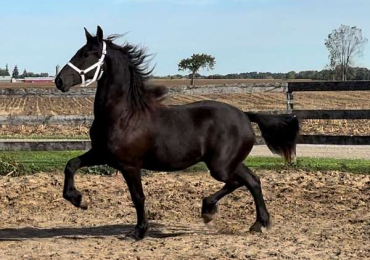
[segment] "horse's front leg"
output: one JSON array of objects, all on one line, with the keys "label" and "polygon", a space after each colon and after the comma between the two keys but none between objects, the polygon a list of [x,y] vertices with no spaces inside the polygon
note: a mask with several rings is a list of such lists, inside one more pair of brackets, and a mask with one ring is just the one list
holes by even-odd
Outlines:
[{"label": "horse's front leg", "polygon": [[133,168],[129,167],[123,167],[120,169],[122,174],[127,183],[130,193],[131,197],[136,209],[137,217],[137,224],[132,232],[129,233],[128,236],[133,238],[136,240],[140,240],[144,238],[147,232],[148,228],[148,222],[145,209],[145,197],[142,186],[141,177],[141,173],[140,169]]},{"label": "horse's front leg", "polygon": [[87,209],[87,203],[82,200],[82,196],[81,192],[76,189],[74,180],[74,176],[77,170],[80,168],[88,166],[101,165],[105,163],[102,157],[93,150],[92,149],[84,154],[73,159],[69,160],[65,168],[65,178],[63,192],[63,196],[66,200],[70,201],[73,205],[82,209]]}]

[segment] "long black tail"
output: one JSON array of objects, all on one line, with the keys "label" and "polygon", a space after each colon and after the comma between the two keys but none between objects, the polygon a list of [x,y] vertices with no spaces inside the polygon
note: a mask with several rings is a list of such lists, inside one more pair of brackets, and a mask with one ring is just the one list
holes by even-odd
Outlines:
[{"label": "long black tail", "polygon": [[246,112],[245,113],[249,118],[251,122],[257,123],[261,131],[263,137],[267,145],[272,152],[283,156],[286,162],[290,163],[294,160],[296,152],[296,142],[299,132],[299,123],[297,118],[295,115],[289,114],[274,115]]}]

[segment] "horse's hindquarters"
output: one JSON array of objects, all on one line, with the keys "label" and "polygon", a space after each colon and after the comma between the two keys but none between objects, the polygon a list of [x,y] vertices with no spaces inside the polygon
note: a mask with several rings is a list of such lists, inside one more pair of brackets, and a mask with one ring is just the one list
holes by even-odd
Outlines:
[{"label": "horse's hindquarters", "polygon": [[226,104],[209,101],[204,102],[199,102],[185,106],[172,107],[163,111],[163,114],[156,118],[158,127],[155,134],[156,138],[152,148],[145,157],[144,166],[149,169],[164,170],[181,170],[191,166],[200,161],[210,162],[216,160],[222,159],[226,164],[238,164],[245,159],[251,150],[254,143],[254,134],[249,119],[239,110]]}]

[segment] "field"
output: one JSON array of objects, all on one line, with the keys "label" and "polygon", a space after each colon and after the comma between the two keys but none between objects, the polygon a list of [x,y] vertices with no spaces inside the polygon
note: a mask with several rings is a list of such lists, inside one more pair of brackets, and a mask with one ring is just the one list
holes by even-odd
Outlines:
[{"label": "field", "polygon": [[[30,152],[0,153],[0,165],[7,176],[0,176],[0,259],[12,259],[210,259],[366,259],[370,258],[370,203],[370,175],[360,173],[369,173],[368,160],[342,160],[299,158],[295,167],[285,167],[278,158],[249,158],[247,164],[254,169],[261,178],[265,199],[273,221],[273,227],[262,234],[253,234],[248,231],[255,218],[254,204],[250,194],[244,187],[221,200],[218,216],[211,225],[204,225],[200,218],[201,199],[219,189],[223,185],[213,180],[201,165],[182,173],[148,173],[143,178],[143,182],[151,228],[146,239],[135,243],[125,238],[125,234],[134,226],[136,215],[125,184],[120,175],[94,175],[81,173],[76,175],[76,185],[84,194],[90,206],[87,211],[78,210],[61,198],[63,179],[62,170],[67,159],[77,155],[80,151],[68,152]],[[93,98],[79,97],[61,98],[29,97],[8,97],[0,100],[0,115],[92,115]],[[170,96],[163,102],[167,105],[184,104],[200,100],[216,100],[228,103],[247,111],[282,110],[286,108],[284,93],[270,93],[236,94],[186,95]],[[295,109],[370,109],[370,92],[338,92],[295,93]],[[84,125],[76,126],[42,125],[36,126],[9,126],[1,125],[0,138],[87,138],[89,127]],[[308,134],[343,134],[370,135],[370,120],[305,120],[302,124],[302,132]],[[14,158],[15,164],[1,163],[5,157]],[[103,173],[97,170],[86,173]]]},{"label": "field", "polygon": [[[253,83],[265,83],[282,82],[286,82],[286,80],[266,79],[196,79],[196,85],[201,86],[201,85],[226,84],[232,84]],[[27,87],[38,88],[55,88],[54,83],[39,83],[35,84],[31,83],[12,83],[0,82],[0,88],[23,88]],[[176,86],[189,86],[191,81],[190,79],[151,79],[150,82],[157,85],[162,85],[171,87]],[[302,80],[292,80],[295,81],[304,81]],[[308,80],[303,80],[306,81]]]},{"label": "field", "polygon": [[[49,98],[41,97],[10,97],[1,99],[0,108],[0,115],[71,115],[75,114],[88,115],[92,115],[93,102],[93,98],[81,97],[70,97],[66,98],[56,97]],[[184,95],[170,96],[163,102],[168,105],[179,105],[201,100],[215,100],[228,103],[246,111],[281,110],[286,109],[285,97],[284,93],[269,93],[218,94],[196,95]],[[295,109],[370,109],[370,92],[304,92],[294,94]],[[87,137],[89,126],[76,126],[6,126],[0,126],[0,136],[3,138],[20,138],[24,136],[36,138],[42,137],[55,138],[82,138]],[[305,120],[302,124],[302,133],[307,134],[328,134],[367,135],[370,131],[370,120]]]},{"label": "field", "polygon": [[135,221],[135,213],[125,184],[120,176],[77,175],[76,184],[84,193],[89,202],[89,209],[85,211],[78,210],[61,199],[63,177],[60,173],[50,174],[40,174],[16,178],[0,177],[0,207],[1,217],[0,240],[0,259],[184,259],[370,259],[370,203],[370,175],[356,175],[338,172],[274,171],[260,170],[265,197],[273,222],[272,228],[263,234],[252,234],[247,231],[254,220],[255,212],[252,197],[246,189],[241,189],[223,199],[220,205],[218,217],[211,225],[205,226],[200,219],[201,199],[220,188],[221,184],[215,181],[206,173],[191,173],[173,174],[161,173],[145,176],[143,181],[147,199],[147,208],[151,227],[147,239],[135,243],[123,237],[132,228]]}]

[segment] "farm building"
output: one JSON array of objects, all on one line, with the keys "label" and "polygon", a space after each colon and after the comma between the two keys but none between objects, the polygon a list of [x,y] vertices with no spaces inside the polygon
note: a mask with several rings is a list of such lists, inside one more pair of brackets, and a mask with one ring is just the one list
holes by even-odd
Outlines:
[{"label": "farm building", "polygon": [[54,77],[25,77],[23,82],[28,83],[52,83],[54,81]]},{"label": "farm building", "polygon": [[0,76],[0,82],[11,82],[11,76]]}]

